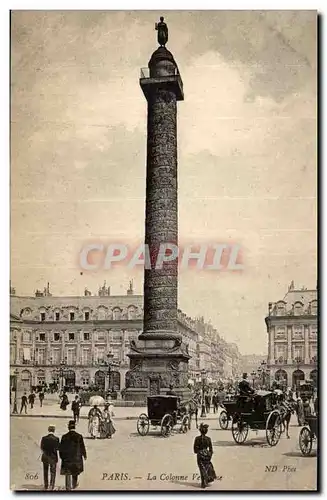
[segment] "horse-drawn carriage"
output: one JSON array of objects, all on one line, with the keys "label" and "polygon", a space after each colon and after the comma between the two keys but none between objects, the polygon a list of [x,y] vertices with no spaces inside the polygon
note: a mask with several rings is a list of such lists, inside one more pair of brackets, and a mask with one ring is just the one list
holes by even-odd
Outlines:
[{"label": "horse-drawn carriage", "polygon": [[313,442],[318,440],[318,435],[317,422],[318,418],[317,415],[306,416],[306,421],[300,432],[299,437],[299,443],[300,449],[303,455],[307,456],[311,453],[312,449]]},{"label": "horse-drawn carriage", "polygon": [[269,391],[258,391],[254,396],[238,396],[232,420],[232,433],[234,440],[237,444],[243,444],[247,438],[249,430],[265,430],[267,442],[271,446],[276,446],[282,434],[282,417],[280,411],[275,408],[276,400],[276,395]]},{"label": "horse-drawn carriage", "polygon": [[190,421],[189,416],[179,404],[179,397],[173,396],[157,395],[159,396],[149,396],[147,399],[147,414],[143,413],[139,416],[137,423],[137,430],[140,435],[144,436],[148,434],[150,426],[151,425],[155,428],[160,427],[160,431],[162,436],[166,437],[170,436],[175,426],[180,425],[180,432],[185,433],[189,430]]}]

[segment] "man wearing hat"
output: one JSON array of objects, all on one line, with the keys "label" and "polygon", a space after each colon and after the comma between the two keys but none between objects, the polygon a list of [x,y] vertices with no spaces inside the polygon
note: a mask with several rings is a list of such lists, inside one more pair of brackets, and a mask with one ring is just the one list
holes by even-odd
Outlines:
[{"label": "man wearing hat", "polygon": [[78,476],[84,471],[83,462],[83,457],[85,461],[87,457],[83,437],[83,436],[75,431],[75,424],[74,420],[70,420],[68,424],[68,433],[64,434],[62,437],[59,448],[59,454],[62,461],[61,468],[61,475],[65,475],[65,484],[67,492],[78,487]]},{"label": "man wearing hat", "polygon": [[243,373],[243,377],[241,381],[239,383],[239,387],[240,395],[243,396],[251,395],[254,393],[254,389],[252,389],[248,380],[247,379],[247,373]]},{"label": "man wearing hat", "polygon": [[57,464],[58,460],[59,438],[55,436],[55,426],[51,425],[48,428],[48,435],[42,437],[40,447],[42,451],[42,455],[41,460],[43,464],[44,482],[44,489],[47,490],[49,486],[49,479],[48,474],[50,468],[50,490],[53,490],[55,486],[56,472]]}]

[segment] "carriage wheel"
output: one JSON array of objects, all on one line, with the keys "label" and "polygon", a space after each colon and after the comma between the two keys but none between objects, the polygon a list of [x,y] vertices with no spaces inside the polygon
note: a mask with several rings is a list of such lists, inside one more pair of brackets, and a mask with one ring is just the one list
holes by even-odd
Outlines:
[{"label": "carriage wheel", "polygon": [[143,414],[140,415],[137,422],[137,430],[140,435],[143,436],[147,435],[149,431],[149,425],[150,427],[149,419],[147,415],[143,413]]},{"label": "carriage wheel", "polygon": [[180,431],[182,433],[187,433],[189,429],[190,424],[190,420],[188,416],[186,415],[184,415],[183,419],[182,419]]},{"label": "carriage wheel", "polygon": [[311,452],[312,448],[313,438],[311,432],[307,427],[303,427],[300,432],[299,439],[299,443],[300,449],[303,455],[308,456]]},{"label": "carriage wheel", "polygon": [[221,428],[221,429],[226,430],[228,427],[228,416],[226,411],[224,410],[220,413],[219,418],[219,424]]},{"label": "carriage wheel", "polygon": [[171,435],[173,427],[173,419],[171,415],[167,414],[162,418],[161,425],[161,435],[165,437],[169,437]]},{"label": "carriage wheel", "polygon": [[243,444],[245,441],[247,437],[249,429],[248,423],[242,420],[240,416],[236,416],[238,417],[233,417],[232,426],[232,433],[234,440],[237,444]]},{"label": "carriage wheel", "polygon": [[282,422],[280,414],[276,409],[269,414],[266,424],[266,436],[268,444],[272,447],[277,445],[280,439],[282,432]]}]

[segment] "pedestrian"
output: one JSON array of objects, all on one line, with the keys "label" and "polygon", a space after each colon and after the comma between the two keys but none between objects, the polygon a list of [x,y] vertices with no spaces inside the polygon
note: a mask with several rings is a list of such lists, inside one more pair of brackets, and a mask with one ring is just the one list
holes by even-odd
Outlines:
[{"label": "pedestrian", "polygon": [[297,402],[297,406],[296,411],[297,413],[298,425],[303,427],[305,419],[304,418],[304,410],[302,398],[298,397]]},{"label": "pedestrian", "polygon": [[201,488],[206,488],[209,483],[213,482],[216,478],[216,474],[213,466],[211,461],[213,453],[212,440],[206,435],[209,427],[207,424],[201,423],[199,428],[200,436],[197,436],[194,441],[193,451],[197,456],[197,463],[199,468],[201,480]]},{"label": "pedestrian", "polygon": [[74,490],[78,485],[78,476],[84,471],[83,459],[86,460],[87,456],[83,436],[75,431],[75,422],[71,419],[68,424],[68,432],[62,436],[59,448],[59,454],[62,462],[61,465],[61,475],[65,475],[65,487],[67,491]]},{"label": "pedestrian", "polygon": [[76,394],[75,399],[72,403],[71,407],[73,414],[73,418],[75,423],[78,423],[79,421],[80,412],[81,404],[79,400],[79,396],[77,395]]},{"label": "pedestrian", "polygon": [[209,392],[206,392],[205,395],[205,403],[206,413],[210,413],[210,403],[211,398]]},{"label": "pedestrian", "polygon": [[100,438],[106,438],[111,439],[113,434],[115,433],[115,429],[112,420],[112,415],[113,413],[110,408],[113,405],[106,404],[102,413],[102,418],[100,424]]},{"label": "pedestrian", "polygon": [[215,390],[213,395],[212,397],[213,411],[215,414],[218,410],[218,394],[217,390]]},{"label": "pedestrian", "polygon": [[68,405],[69,405],[69,400],[67,395],[64,391],[61,398],[61,400],[60,409],[65,410],[66,410]]},{"label": "pedestrian", "polygon": [[59,438],[55,436],[55,426],[51,425],[48,428],[48,435],[42,437],[40,447],[42,451],[42,456],[41,460],[43,464],[44,488],[46,490],[48,490],[49,484],[49,468],[50,470],[50,490],[54,490],[55,484],[56,475],[56,471],[58,460]]},{"label": "pedestrian", "polygon": [[21,414],[24,408],[25,410],[25,414],[27,414],[27,403],[28,401],[27,396],[25,391],[21,399],[21,405],[20,412]]},{"label": "pedestrian", "polygon": [[41,407],[43,406],[44,394],[44,393],[41,389],[41,392],[39,392],[39,396],[40,406]]},{"label": "pedestrian", "polygon": [[100,410],[97,406],[98,405],[94,405],[90,410],[88,415],[88,419],[89,423],[88,426],[88,430],[92,438],[92,439],[96,439],[99,435],[100,427],[100,423],[102,418],[102,414]]},{"label": "pedestrian", "polygon": [[307,399],[306,398],[303,402],[303,406],[304,420],[305,420],[312,415],[312,411],[310,405],[310,401]]},{"label": "pedestrian", "polygon": [[28,401],[30,405],[30,408],[33,409],[35,400],[35,395],[33,391],[34,390],[32,390],[28,397]]}]

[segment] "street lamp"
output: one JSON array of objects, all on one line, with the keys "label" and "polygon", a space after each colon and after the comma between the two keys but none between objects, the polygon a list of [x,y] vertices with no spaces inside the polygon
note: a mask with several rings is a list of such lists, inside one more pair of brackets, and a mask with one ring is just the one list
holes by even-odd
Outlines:
[{"label": "street lamp", "polygon": [[255,384],[255,382],[256,372],[254,371],[252,371],[251,374],[253,382],[253,388]]},{"label": "street lamp", "polygon": [[64,361],[63,359],[60,363],[60,367],[58,371],[60,383],[60,390],[61,392],[64,388],[64,367],[66,364],[66,357]]},{"label": "street lamp", "polygon": [[260,383],[262,383],[263,375],[263,371],[261,366],[259,366],[257,370],[258,374],[258,377],[260,381]]},{"label": "street lamp", "polygon": [[267,362],[264,360],[261,362],[262,374],[263,385],[266,386],[266,382],[267,368]]},{"label": "street lamp", "polygon": [[111,368],[112,362],[114,355],[112,352],[110,352],[107,354],[108,372],[108,391],[112,392],[111,391]]},{"label": "street lamp", "polygon": [[206,372],[204,368],[201,372],[202,378],[202,396],[201,413],[201,418],[206,417],[205,400],[205,382]]},{"label": "street lamp", "polygon": [[14,414],[18,414],[17,403],[17,382],[19,373],[18,369],[15,369],[14,373],[15,379],[15,391],[14,400],[13,409],[12,413]]}]

